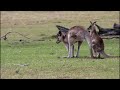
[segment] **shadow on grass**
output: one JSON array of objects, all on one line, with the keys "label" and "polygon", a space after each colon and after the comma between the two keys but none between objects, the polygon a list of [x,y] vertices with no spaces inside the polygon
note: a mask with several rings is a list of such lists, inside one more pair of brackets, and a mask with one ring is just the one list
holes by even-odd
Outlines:
[{"label": "shadow on grass", "polygon": [[[79,57],[73,57],[71,58],[80,59],[106,59],[102,57],[101,58],[97,58],[97,57],[92,58],[88,56],[83,56]],[[120,56],[111,56],[108,58],[120,58]],[[67,57],[57,57],[58,59],[65,58],[69,58]]]}]

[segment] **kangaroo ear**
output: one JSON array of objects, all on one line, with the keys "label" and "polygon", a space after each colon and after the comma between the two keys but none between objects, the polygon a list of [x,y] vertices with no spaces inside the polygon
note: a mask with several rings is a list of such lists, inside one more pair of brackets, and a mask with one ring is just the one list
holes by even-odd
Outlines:
[{"label": "kangaroo ear", "polygon": [[90,23],[92,24],[91,20]]},{"label": "kangaroo ear", "polygon": [[61,26],[57,25],[56,26],[58,29],[59,31]]},{"label": "kangaroo ear", "polygon": [[56,27],[57,27],[59,31],[64,32],[68,32],[69,29],[62,26],[56,25]]},{"label": "kangaroo ear", "polygon": [[96,24],[97,21],[96,21],[92,24]]}]

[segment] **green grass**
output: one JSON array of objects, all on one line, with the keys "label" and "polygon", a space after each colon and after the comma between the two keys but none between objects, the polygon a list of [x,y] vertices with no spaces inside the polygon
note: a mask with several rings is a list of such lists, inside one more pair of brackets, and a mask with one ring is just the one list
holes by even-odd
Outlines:
[{"label": "green grass", "polygon": [[[67,53],[63,45],[61,43],[60,45],[56,44],[54,38],[52,41],[46,40],[47,41],[42,41],[38,43],[34,43],[32,42],[28,44],[29,43],[21,44],[23,43],[16,44],[18,45],[10,44],[8,45],[7,43],[2,46],[1,47],[1,63],[2,73],[1,77],[4,78],[79,78],[119,78],[119,62],[118,58],[99,59],[96,59],[84,58],[84,56],[90,56],[89,53],[88,47],[85,41],[81,47],[81,58],[68,59],[66,58],[58,58],[67,55]],[[106,50],[107,53],[112,52],[109,54],[116,56],[118,56],[118,49],[114,47],[114,51],[112,50],[110,42],[115,41],[113,40],[109,40],[107,49]],[[29,64],[29,66],[26,66],[22,67],[16,64]],[[116,39],[116,43],[112,44],[113,45],[118,46],[118,42]],[[17,73],[15,72],[19,69],[20,69],[19,73]]]},{"label": "green grass", "polygon": [[[40,12],[2,12],[2,23],[1,36],[10,31],[16,31],[25,35],[31,39],[27,39],[17,34],[12,34],[8,35],[8,39],[5,41],[6,40],[1,40],[1,78],[6,79],[10,78],[15,79],[47,79],[118,79],[119,77],[119,58],[117,57],[113,57],[105,59],[93,59],[89,58],[90,56],[89,50],[86,41],[81,45],[80,56],[80,58],[62,58],[62,56],[67,56],[67,52],[63,44],[64,43],[56,44],[56,39],[55,39],[51,37],[57,33],[57,29],[55,26],[56,24],[61,25],[68,27],[71,27],[75,25],[82,25],[86,27],[86,29],[89,24],[89,20],[93,20],[94,18],[92,17],[99,18],[98,23],[105,27],[111,27],[114,22],[118,22],[118,12],[93,12]],[[105,52],[113,56],[119,56],[119,40],[117,39],[107,39],[109,40],[104,40],[105,44]],[[9,17],[13,17],[16,19],[10,24],[19,23],[16,25],[12,25],[12,28],[11,27],[8,23],[12,19]],[[21,66],[18,64],[28,64],[28,66]],[[20,21],[21,19],[25,19],[21,21],[23,21],[25,25],[21,24]],[[40,23],[38,24],[33,23],[38,20]],[[21,42],[20,43],[20,39],[25,40]],[[5,17],[7,17],[8,21],[5,20]],[[27,25],[28,21],[31,25]],[[77,46],[76,46],[75,51],[76,53],[77,47]],[[38,41],[42,39],[45,41]],[[60,23],[57,22],[62,22]],[[107,24],[104,23],[109,23]]]}]

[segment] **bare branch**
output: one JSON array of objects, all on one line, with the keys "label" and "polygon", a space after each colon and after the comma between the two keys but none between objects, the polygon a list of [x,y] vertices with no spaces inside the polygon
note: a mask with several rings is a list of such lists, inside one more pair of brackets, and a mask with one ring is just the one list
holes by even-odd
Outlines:
[{"label": "bare branch", "polygon": [[102,39],[114,39],[112,38],[120,39],[120,36],[118,35],[114,36],[101,36]]},{"label": "bare branch", "polygon": [[11,33],[16,33],[28,39],[31,39],[22,34],[17,32],[9,32],[7,33],[3,36],[0,38],[0,39],[3,38],[5,40],[7,40],[7,35],[9,35]]}]

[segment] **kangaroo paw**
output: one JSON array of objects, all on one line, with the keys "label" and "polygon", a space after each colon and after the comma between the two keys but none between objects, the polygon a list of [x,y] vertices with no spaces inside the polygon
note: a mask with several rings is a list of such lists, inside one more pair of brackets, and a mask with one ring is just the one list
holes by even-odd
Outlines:
[{"label": "kangaroo paw", "polygon": [[74,58],[70,56],[69,56],[66,58]]}]

